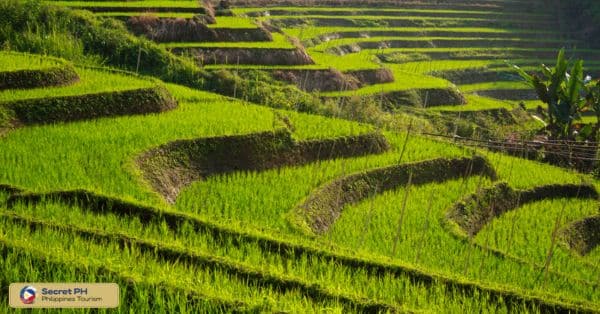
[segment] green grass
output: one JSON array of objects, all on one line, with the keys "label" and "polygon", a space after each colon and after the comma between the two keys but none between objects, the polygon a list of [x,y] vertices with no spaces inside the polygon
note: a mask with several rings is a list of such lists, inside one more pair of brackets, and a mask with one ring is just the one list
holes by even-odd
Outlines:
[{"label": "green grass", "polygon": [[[62,214],[65,210],[64,205],[47,203],[43,206],[33,207],[16,206],[17,215],[28,218],[33,209],[39,211],[38,219],[64,226],[70,225],[73,219],[78,221],[78,226],[94,229],[100,227],[107,232],[143,237],[155,243],[160,247],[171,247],[193,253],[210,252],[214,260],[235,259],[237,265],[261,265],[261,270],[265,273],[270,272],[281,278],[296,277],[320,286],[331,292],[355,296],[364,296],[374,300],[386,301],[399,307],[407,308],[417,306],[425,310],[435,311],[451,309],[458,312],[462,308],[484,309],[503,308],[503,305],[488,301],[489,296],[485,293],[478,297],[453,291],[448,291],[440,287],[428,287],[411,283],[410,278],[403,276],[373,276],[365,269],[355,267],[351,268],[323,259],[308,255],[303,255],[290,259],[276,253],[263,251],[256,243],[240,239],[234,244],[225,239],[213,238],[204,233],[195,233],[192,228],[185,227],[172,232],[158,222],[141,226],[137,220],[107,215],[92,215],[77,207],[71,207],[67,215]],[[166,283],[181,287],[182,285],[164,277],[159,279]],[[148,280],[156,280],[157,276],[148,269]],[[139,258],[143,263],[155,257],[144,255]],[[263,300],[262,295],[256,295],[250,302]],[[146,277],[133,277],[142,282],[147,282]],[[230,284],[233,279],[229,278],[225,284]],[[204,296],[207,292],[200,290]],[[219,298],[228,299],[225,295]],[[231,298],[239,299],[239,295]],[[422,303],[425,298],[428,303]]]},{"label": "green grass", "polygon": [[[495,219],[478,234],[475,241],[480,244],[488,246],[543,266],[552,246],[552,235],[555,228],[561,229],[569,223],[598,213],[598,204],[596,200],[557,199],[559,200],[549,200],[528,204],[505,214]],[[569,273],[582,279],[594,281],[599,271],[598,265],[586,263],[573,252],[571,252],[558,242],[554,244],[551,265],[551,269],[565,273]]]},{"label": "green grass", "polygon": [[495,82],[481,83],[464,85],[460,85],[460,90],[464,92],[471,92],[483,90],[506,89],[510,89],[514,90],[521,89],[532,89],[526,83],[517,81],[518,82],[512,81],[497,81]]},{"label": "green grass", "polygon": [[[228,100],[208,93],[198,92],[172,85],[168,87],[179,101],[179,109],[159,115],[125,117],[15,130],[0,141],[0,159],[7,161],[1,163],[0,182],[10,182],[38,191],[81,188],[95,190],[108,194],[158,204],[162,203],[139,176],[139,171],[133,160],[139,154],[151,148],[177,139],[253,133],[273,129],[275,119],[272,111],[266,108]],[[329,120],[322,118],[309,118],[304,115],[289,113],[291,121],[297,130],[296,136],[302,138],[322,138],[366,131],[370,128],[340,120]],[[69,169],[68,174],[62,169]]]},{"label": "green grass", "polygon": [[[22,246],[31,251],[44,251],[46,256],[66,262],[76,262],[81,265],[89,265],[93,267],[105,267],[112,271],[123,275],[136,281],[156,286],[165,283],[188,292],[194,292],[212,299],[239,300],[273,310],[286,310],[295,309],[308,311],[317,305],[296,292],[280,293],[268,288],[255,287],[222,271],[178,262],[161,262],[152,254],[133,248],[126,250],[122,250],[120,244],[111,242],[99,243],[92,243],[84,238],[72,234],[47,230],[38,230],[34,232],[11,223],[6,219],[0,219],[3,231],[0,240]],[[329,304],[322,304],[319,306],[336,306]],[[32,241],[22,241],[27,238]]]},{"label": "green grass", "polygon": [[28,70],[32,70],[49,68],[59,66],[64,63],[57,60],[46,57],[24,54],[4,52],[0,52],[0,72],[9,71]]},{"label": "green grass", "polygon": [[[131,287],[131,281],[117,274],[104,271],[97,267],[78,264],[82,259],[72,260],[67,256],[62,256],[55,258],[49,258],[44,254],[46,250],[34,250],[26,246],[20,246],[2,241],[0,248],[3,252],[3,262],[0,266],[0,281],[5,285],[14,282],[24,281],[33,282],[113,282],[119,284],[120,290],[120,304],[119,313],[126,313],[130,311],[147,312],[183,312],[192,307],[186,293],[153,286],[140,282],[135,286]],[[216,304],[197,302],[195,308],[210,312],[223,311],[222,307]],[[0,308],[8,309],[8,298],[3,298],[0,302]],[[79,309],[77,313],[98,313],[97,309]],[[12,309],[16,313],[24,313],[25,310]],[[28,266],[36,264],[35,268]]]},{"label": "green grass", "polygon": [[145,16],[149,15],[161,18],[182,18],[189,19],[193,18],[197,14],[191,13],[167,12],[154,12],[150,13],[146,12],[97,12],[96,15],[106,17],[128,17],[141,16]]},{"label": "green grass", "polygon": [[[208,26],[212,28],[227,28],[244,29],[248,28],[249,29],[253,29],[258,27],[254,20],[250,18],[241,17],[233,16],[217,16],[216,19],[216,24],[209,24]],[[272,35],[279,35],[281,34],[275,33]]]},{"label": "green grass", "polygon": [[95,93],[121,91],[154,86],[158,83],[153,80],[137,77],[130,75],[118,74],[103,70],[97,70],[85,68],[76,68],[81,81],[73,85],[63,87],[45,88],[22,90],[10,90],[0,91],[0,104],[3,102],[25,99],[54,97],[78,95]]},{"label": "green grass", "polygon": [[501,37],[497,38],[492,36],[480,37],[460,37],[460,33],[455,37],[441,37],[421,36],[417,37],[411,36],[412,37],[392,36],[382,36],[363,38],[349,38],[333,39],[316,47],[321,47],[325,46],[330,48],[334,48],[338,46],[366,43],[393,41],[422,42],[441,40],[448,41],[466,41],[475,44],[482,41],[488,41],[492,43],[495,41],[509,41],[517,43],[524,42],[535,44],[536,43],[555,43],[559,46],[569,43],[568,41],[557,39],[547,39],[549,38],[542,39],[520,38],[518,36],[512,37]]},{"label": "green grass", "polygon": [[464,95],[467,100],[467,104],[459,106],[442,106],[432,107],[431,110],[442,111],[460,112],[461,111],[477,111],[495,109],[501,108],[511,110],[517,106],[519,102],[517,101],[506,101],[470,94],[466,94]]},{"label": "green grass", "polygon": [[[451,28],[428,28],[406,27],[321,27],[307,26],[309,27],[295,28],[284,28],[283,31],[287,34],[303,40],[310,39],[330,34],[350,32],[361,32],[365,33],[381,31],[414,33],[424,32],[423,33],[439,31],[452,32],[456,33],[458,38],[460,34],[468,34],[472,33],[479,34],[514,34],[514,36],[518,36],[520,34],[528,34],[533,33],[533,31],[521,30],[514,30],[499,28],[469,27]],[[545,34],[543,32],[535,31],[535,33]],[[552,34],[552,32],[548,32],[548,36]]]},{"label": "green grass", "polygon": [[415,20],[430,22],[433,28],[435,23],[452,22],[460,23],[465,22],[469,22],[486,21],[482,18],[466,18],[432,17],[408,16],[384,16],[386,17],[378,16],[359,15],[347,16],[335,16],[323,14],[324,15],[314,14],[304,15],[300,16],[292,15],[283,15],[263,17],[257,18],[260,20],[266,20],[275,21],[285,19],[294,19],[298,18],[307,19],[347,19],[366,22],[370,20],[374,22],[384,20],[406,20],[410,21]]},{"label": "green grass", "polygon": [[[398,65],[386,65],[394,74],[395,81],[391,83],[370,85],[354,91],[347,91],[322,93],[323,96],[333,97],[359,95],[370,95],[389,92],[413,89],[434,88],[446,88],[454,85],[446,80],[428,75],[427,73],[444,70],[459,69],[468,65],[469,67],[484,66],[490,64],[490,61],[428,61],[426,62],[415,62]],[[348,70],[357,69],[360,64],[357,62],[353,64],[347,63]],[[341,57],[337,62],[341,63],[344,62],[345,57]]]},{"label": "green grass", "polygon": [[[358,205],[346,207],[341,217],[330,232],[323,237],[341,245],[353,248],[357,251],[373,253],[418,263],[424,267],[450,273],[460,273],[466,277],[500,284],[507,283],[541,293],[545,292],[558,293],[571,290],[570,297],[591,298],[597,301],[600,296],[596,293],[593,285],[582,285],[577,282],[589,280],[594,270],[574,259],[562,267],[553,267],[551,270],[567,274],[563,276],[556,274],[552,280],[554,283],[544,287],[537,277],[538,273],[532,270],[529,264],[522,264],[514,260],[494,256],[484,249],[473,247],[467,242],[454,238],[440,224],[448,208],[465,194],[474,191],[480,184],[489,185],[488,179],[473,178],[466,181],[458,180],[442,184],[431,184],[411,189],[396,252],[392,251],[397,233],[398,223],[403,202],[406,195],[406,189],[400,189],[377,196]],[[520,230],[526,239],[541,229],[534,224]],[[537,241],[523,242],[519,249],[528,252],[527,245],[543,250],[545,246],[538,246]],[[561,251],[561,254],[569,256],[569,252]],[[499,238],[506,239],[503,233]],[[530,262],[543,262],[543,259]],[[512,230],[503,226],[505,231]],[[520,245],[516,242],[514,248]],[[588,201],[589,206],[594,202]]]},{"label": "green grass", "polygon": [[[125,292],[119,312],[226,312],[218,304],[239,304],[261,312],[361,312],[338,301],[306,295],[306,288],[281,291],[266,283],[265,276],[285,282],[297,281],[331,295],[349,296],[353,300],[384,303],[409,311],[457,313],[541,312],[518,302],[513,307],[493,295],[503,292],[600,310],[600,291],[597,286],[600,248],[585,257],[575,256],[562,245],[557,245],[547,279],[540,276],[556,218],[566,206],[561,225],[598,213],[596,200],[554,200],[529,204],[492,220],[471,242],[453,235],[445,224],[445,212],[466,195],[493,182],[477,177],[387,191],[346,207],[327,233],[309,238],[292,227],[288,220],[290,212],[323,185],[347,175],[380,167],[443,157],[471,157],[474,151],[412,134],[383,131],[392,148],[383,154],[324,161],[263,171],[241,171],[205,177],[183,188],[175,204],[168,204],[145,180],[134,158],[160,145],[179,140],[254,133],[272,130],[282,125],[278,118],[285,115],[292,125],[295,140],[324,139],[373,132],[375,127],[365,124],[263,107],[175,85],[166,86],[179,102],[179,108],[159,114],[117,117],[71,123],[26,127],[13,130],[0,137],[0,182],[19,186],[34,192],[82,189],[156,208],[156,215],[146,223],[134,214],[118,214],[45,199],[38,204],[17,203],[9,207],[5,202],[8,195],[0,190],[0,282],[27,281],[117,281]],[[328,47],[359,42],[415,38],[398,36],[333,40],[307,49],[317,64],[297,67],[239,66],[243,68],[273,69],[277,68],[358,70],[390,67],[397,81],[391,83],[366,86],[358,90],[319,94],[323,96],[360,96],[411,89],[451,87],[452,82],[431,76],[431,72],[474,68],[504,71],[507,66],[483,53],[515,53],[534,50],[509,47],[489,49],[447,48],[364,50],[339,57],[327,52]],[[0,92],[0,102],[28,98],[41,98],[148,87],[159,83],[151,79],[87,68],[77,68],[82,80],[73,86],[30,90]],[[501,180],[522,189],[544,184],[598,182],[589,176],[535,162],[478,150],[493,164]],[[459,85],[469,104],[429,110],[450,111],[513,108],[518,104],[467,94],[477,90],[526,88],[521,82],[496,82]],[[436,52],[483,54],[478,60],[432,60],[387,64],[378,61],[377,54],[395,52],[419,53]],[[226,43],[176,43],[164,47],[294,48],[284,35],[274,33],[274,42]],[[535,31],[495,28],[389,28],[407,32],[443,30],[457,33],[444,39],[459,39],[462,33],[502,34],[521,41],[519,34]],[[60,5],[91,6],[198,7],[198,1],[75,2],[60,1]],[[30,57],[6,57],[0,53],[0,71],[53,66],[53,60]],[[285,30],[286,34],[304,39],[341,31],[383,30],[387,28],[310,27]],[[256,28],[251,17],[217,17],[216,28]],[[216,263],[195,263],[159,255],[165,248],[190,256],[204,256]],[[342,263],[342,256],[388,265],[385,272],[373,273],[364,266]],[[265,248],[264,239],[283,241],[290,246],[311,248],[301,253]],[[139,245],[120,246],[117,241],[128,236],[151,243],[152,250]],[[492,292],[462,292],[451,283],[462,283],[484,287]],[[466,13],[475,11],[384,9],[401,12],[436,13]],[[462,23],[481,19],[413,18],[432,22]],[[225,270],[229,268],[257,273],[261,279],[255,280]],[[31,229],[9,217],[54,226]],[[414,274],[424,273],[439,279],[427,285],[416,279]],[[100,242],[77,234],[77,230],[110,237]],[[168,215],[180,215],[184,222],[174,228],[167,223]],[[348,8],[316,8],[324,14]],[[188,300],[188,293],[196,293],[201,300],[195,303]],[[365,21],[380,18],[375,16],[350,17]],[[214,227],[208,231],[198,227],[201,221]],[[519,59],[512,62],[530,65],[533,59]],[[234,9],[236,14],[265,8]],[[527,109],[534,109],[540,102],[527,101]],[[399,267],[406,271],[394,275],[389,268]],[[0,313],[7,305],[5,300],[0,300]],[[398,222],[404,211],[400,233]],[[329,258],[314,252],[331,254]]]},{"label": "green grass", "polygon": [[[434,9],[415,9],[393,8],[379,8],[357,7],[281,7],[273,6],[275,7],[260,8],[254,7],[234,8],[233,12],[237,14],[245,14],[252,13],[269,12],[282,10],[290,12],[300,12],[300,13],[308,11],[313,12],[321,12],[325,13],[330,12],[351,12],[374,11],[387,12],[410,13],[455,13],[485,15],[494,15],[498,12],[490,11],[485,11],[479,10],[475,11],[467,10],[456,10]],[[548,16],[545,14],[530,14],[533,16]],[[353,14],[347,14],[351,16]]]},{"label": "green grass", "polygon": [[[2,180],[38,191],[77,188],[86,188],[127,199],[136,199],[141,202],[162,205],[142,182],[130,161],[141,151],[173,139],[254,132],[273,128],[273,116],[268,109],[228,101],[210,94],[169,86],[180,101],[180,108],[172,112],[148,117],[125,117],[71,124],[28,128],[11,132],[1,143]],[[294,237],[284,219],[285,213],[319,185],[341,175],[364,169],[397,163],[403,143],[403,135],[386,134],[394,149],[384,155],[323,162],[304,166],[254,173],[238,173],[233,175],[212,177],[193,185],[182,194],[176,208],[234,228],[258,230],[274,235],[283,234]],[[5,220],[3,240],[25,246],[30,250],[42,251],[41,237],[49,241],[53,259],[65,255],[93,263],[109,260],[111,269],[153,285],[165,282],[182,288],[191,286],[209,296],[254,301],[269,295],[273,300],[273,309],[304,309],[311,306],[292,294],[283,296],[261,289],[241,287],[241,283],[213,271],[214,279],[206,278],[207,270],[171,264],[168,272],[161,271],[167,266],[150,255],[135,251],[118,253],[112,244],[93,245],[69,234],[42,231],[25,237],[23,229]],[[259,265],[319,283],[337,292],[363,295],[370,298],[410,307],[415,306],[433,311],[450,308],[458,311],[462,308],[494,308],[498,304],[469,296],[451,293],[440,288],[429,289],[411,284],[409,278],[373,278],[362,271],[308,258],[295,260],[290,264],[278,261],[275,255],[264,255],[251,246],[238,249],[220,243],[209,246],[211,254],[227,256],[251,265]],[[109,214],[94,215],[82,209],[71,208],[65,213],[65,206],[48,204],[38,210],[17,206],[16,210],[23,215],[70,224],[123,232],[140,237],[176,243],[197,250],[207,246],[206,241],[213,241],[185,227],[174,235],[159,224],[141,228],[137,219],[122,219]],[[298,131],[297,138],[318,138],[363,133],[370,128],[347,122],[287,113]],[[463,151],[448,144],[439,144],[415,136],[411,140],[403,162],[445,156],[461,156]],[[543,179],[553,181],[556,176],[565,179],[564,171],[544,165]],[[570,286],[557,292],[568,296],[578,291]],[[191,278],[180,280],[185,272],[195,273]],[[501,278],[496,281],[517,285],[510,279]],[[527,162],[520,171],[536,168]],[[438,270],[420,265],[426,269],[452,274],[449,270]],[[374,256],[381,255],[375,250],[365,250]],[[389,291],[403,291],[400,300],[397,294]],[[200,286],[189,280],[203,280]],[[68,248],[58,243],[71,243]],[[338,244],[352,249],[348,243]],[[32,239],[24,243],[23,238]]]},{"label": "green grass", "polygon": [[[240,173],[233,175],[220,175],[195,183],[182,191],[177,202],[178,210],[200,214],[212,220],[225,222],[260,229],[267,229],[290,232],[289,227],[283,217],[289,210],[301,202],[305,196],[322,184],[341,175],[355,172],[359,170],[396,164],[402,149],[403,138],[399,135],[385,134],[393,147],[391,151],[382,155],[331,161],[323,161],[319,163],[298,167],[267,171],[259,173]],[[434,158],[438,156],[459,156],[461,151],[446,145],[438,145],[428,140],[415,138],[414,143],[421,143],[422,149],[414,149],[406,154],[404,161],[414,161]],[[248,185],[256,188],[251,190],[247,189]],[[281,199],[279,195],[286,195],[286,199]]]},{"label": "green grass", "polygon": [[597,123],[598,121],[598,120],[596,116],[583,116],[579,121],[582,123]]},{"label": "green grass", "polygon": [[120,7],[127,8],[131,7],[135,8],[142,7],[146,7],[150,8],[155,7],[192,8],[196,8],[200,7],[197,1],[188,0],[190,1],[160,0],[162,1],[46,1],[46,3],[56,5],[72,7],[76,8],[95,7]]}]

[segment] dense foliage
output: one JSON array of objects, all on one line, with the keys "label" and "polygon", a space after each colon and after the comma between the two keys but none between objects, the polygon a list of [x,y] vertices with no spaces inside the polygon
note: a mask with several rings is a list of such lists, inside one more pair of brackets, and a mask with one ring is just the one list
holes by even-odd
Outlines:
[{"label": "dense foliage", "polygon": [[600,109],[599,86],[597,81],[592,81],[591,77],[584,77],[583,60],[574,62],[569,72],[569,63],[565,56],[565,51],[561,50],[558,55],[556,66],[552,68],[542,65],[540,69],[542,75],[535,74],[530,75],[517,66],[515,66],[519,73],[535,90],[540,100],[548,106],[547,115],[548,125],[547,129],[552,138],[596,140],[598,124],[593,128],[589,125],[580,130],[576,129],[574,122],[581,119],[582,113],[586,111],[595,111],[597,115],[600,113],[596,110]]},{"label": "dense foliage", "polygon": [[230,72],[213,74],[203,71],[191,59],[175,56],[151,41],[129,34],[124,24],[114,19],[98,18],[89,12],[72,10],[65,8],[45,5],[39,0],[20,1],[16,0],[0,1],[0,45],[5,49],[30,52],[57,56],[80,63],[93,64],[104,64],[158,77],[163,80],[233,96],[244,95],[246,100],[280,108],[291,108],[309,112],[318,112],[319,101],[296,88],[291,88],[274,85],[269,82],[245,80]]}]

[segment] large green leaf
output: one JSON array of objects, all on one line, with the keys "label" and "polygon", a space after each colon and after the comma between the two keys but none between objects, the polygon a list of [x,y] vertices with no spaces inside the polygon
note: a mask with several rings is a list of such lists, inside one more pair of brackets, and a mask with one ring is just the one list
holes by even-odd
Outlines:
[{"label": "large green leaf", "polygon": [[565,54],[564,49],[561,49],[558,56],[557,60],[557,64],[552,74],[551,81],[549,88],[549,99],[555,100],[559,99],[561,91],[561,87],[566,79],[566,75],[568,66],[567,61],[565,58]]},{"label": "large green leaf", "polygon": [[581,93],[583,86],[583,61],[579,59],[574,65],[571,71],[570,76],[568,82],[568,88],[566,96],[572,105],[578,105],[581,100]]},{"label": "large green leaf", "polygon": [[556,117],[557,121],[561,126],[567,124],[572,120],[571,111],[571,105],[568,101],[562,100],[561,100],[554,106],[554,116]]},{"label": "large green leaf", "polygon": [[530,75],[525,71],[518,66],[517,65],[513,65],[513,67],[517,72],[528,84],[533,85],[533,77]]},{"label": "large green leaf", "polygon": [[545,65],[542,64],[541,69],[542,73],[544,74],[546,78],[551,78],[552,76],[552,69],[551,69]]},{"label": "large green leaf", "polygon": [[534,88],[537,94],[539,99],[543,102],[550,105],[551,100],[549,95],[547,86],[543,83],[539,77],[534,75],[532,78],[531,84]]}]

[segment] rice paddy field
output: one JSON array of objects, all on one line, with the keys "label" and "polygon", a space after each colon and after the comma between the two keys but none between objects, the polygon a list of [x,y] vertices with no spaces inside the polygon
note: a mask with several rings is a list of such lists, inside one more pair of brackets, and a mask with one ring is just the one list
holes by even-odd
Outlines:
[{"label": "rice paddy field", "polygon": [[[12,282],[116,282],[121,289],[118,309],[84,309],[86,313],[219,313],[223,312],[332,313],[600,313],[600,249],[596,229],[577,230],[578,222],[599,216],[598,177],[496,151],[468,147],[415,132],[416,128],[394,130],[356,121],[272,108],[123,71],[81,65],[42,55],[0,51],[0,312],[28,312],[10,308],[6,294]],[[553,9],[542,2],[514,0],[422,1],[386,6],[336,6],[280,4],[253,6],[251,1],[231,1],[231,8],[207,7],[196,1],[45,1],[53,5],[90,10],[100,17],[123,20],[151,16],[159,21],[180,20],[211,35],[211,39],[156,40],[164,50],[194,58],[203,70],[264,71],[275,77],[282,72],[317,80],[315,73],[332,73],[313,85],[324,85],[330,77],[354,80],[337,88],[309,90],[317,98],[333,101],[359,97],[385,97],[410,92],[425,96],[420,108],[444,115],[466,112],[516,109],[520,104],[533,113],[541,104],[511,68],[513,63],[532,71],[541,62],[551,62],[559,48],[566,46],[569,56],[582,56],[591,75],[600,68],[600,51],[577,48],[582,45],[561,29]],[[581,234],[589,250],[582,252],[571,245]],[[297,84],[285,75],[280,75],[281,84]],[[198,20],[212,16],[214,21],[198,26]],[[61,313],[56,308],[43,313]]]}]

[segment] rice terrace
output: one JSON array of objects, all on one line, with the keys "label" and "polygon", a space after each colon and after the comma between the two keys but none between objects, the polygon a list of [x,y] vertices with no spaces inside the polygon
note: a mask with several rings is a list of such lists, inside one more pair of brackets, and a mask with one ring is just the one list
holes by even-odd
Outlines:
[{"label": "rice terrace", "polygon": [[[28,313],[31,307],[46,313],[600,313],[600,2],[593,0],[108,0],[80,1],[0,0],[0,313]],[[52,285],[112,284],[116,303],[111,307],[89,287],[82,298],[66,288],[41,288]]]}]

